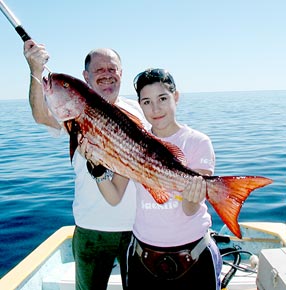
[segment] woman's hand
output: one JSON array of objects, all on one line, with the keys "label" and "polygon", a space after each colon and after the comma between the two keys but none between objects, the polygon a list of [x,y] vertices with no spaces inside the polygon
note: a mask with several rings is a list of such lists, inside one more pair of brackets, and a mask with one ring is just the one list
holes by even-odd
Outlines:
[{"label": "woman's hand", "polygon": [[201,176],[195,176],[192,178],[192,182],[191,182],[187,185],[185,189],[182,193],[183,198],[190,202],[194,203],[198,203],[204,200],[206,196],[206,183],[205,179]]}]

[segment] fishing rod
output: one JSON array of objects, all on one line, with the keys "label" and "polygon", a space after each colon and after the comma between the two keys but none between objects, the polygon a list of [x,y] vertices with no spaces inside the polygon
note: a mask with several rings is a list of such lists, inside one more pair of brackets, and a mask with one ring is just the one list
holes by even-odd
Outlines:
[{"label": "fishing rod", "polygon": [[12,12],[2,0],[0,0],[0,9],[15,29],[24,42],[30,39],[32,38],[28,34],[23,27],[20,22]]},{"label": "fishing rod", "polygon": [[[5,1],[0,0],[0,9],[15,29],[16,31],[24,42],[31,39],[31,38],[27,32],[25,30],[21,24],[21,23],[13,13],[4,2]],[[44,67],[47,71],[51,72],[51,71],[45,64]],[[41,83],[37,78],[35,79],[40,83]]]}]

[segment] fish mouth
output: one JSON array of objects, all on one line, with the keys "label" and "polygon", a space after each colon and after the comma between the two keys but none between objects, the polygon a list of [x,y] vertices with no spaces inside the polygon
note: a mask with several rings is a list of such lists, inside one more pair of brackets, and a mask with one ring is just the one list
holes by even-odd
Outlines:
[{"label": "fish mouth", "polygon": [[52,84],[52,77],[50,72],[47,77],[45,75],[42,79],[42,83],[43,87],[46,92],[51,90]]}]

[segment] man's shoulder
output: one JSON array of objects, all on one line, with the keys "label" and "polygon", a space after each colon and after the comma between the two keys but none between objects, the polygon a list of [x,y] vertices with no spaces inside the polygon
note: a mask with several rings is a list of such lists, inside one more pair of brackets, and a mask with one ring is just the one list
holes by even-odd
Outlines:
[{"label": "man's shoulder", "polygon": [[151,126],[146,120],[144,116],[143,112],[138,102],[138,101],[135,100],[130,98],[120,96],[118,99],[117,105],[132,114],[139,118],[144,128],[148,130]]},{"label": "man's shoulder", "polygon": [[138,102],[134,101],[136,100],[129,99],[125,97],[119,96],[121,97],[118,97],[116,104],[118,107],[122,108],[127,111],[134,115],[141,118],[143,116],[143,112]]},{"label": "man's shoulder", "polygon": [[125,104],[129,105],[133,107],[140,108],[138,101],[137,101],[134,99],[128,98],[123,96],[119,96],[118,99],[118,105],[120,105],[124,106],[124,104]]}]

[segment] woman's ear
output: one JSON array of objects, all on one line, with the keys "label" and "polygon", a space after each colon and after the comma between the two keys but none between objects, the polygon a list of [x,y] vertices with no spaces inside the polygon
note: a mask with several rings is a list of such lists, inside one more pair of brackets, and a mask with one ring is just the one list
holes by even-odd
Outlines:
[{"label": "woman's ear", "polygon": [[179,100],[179,94],[180,96],[179,91],[176,90],[174,94],[175,102],[177,104]]}]

